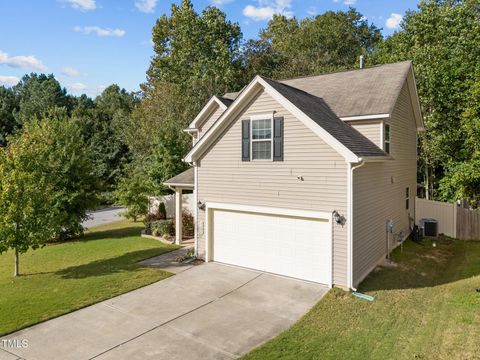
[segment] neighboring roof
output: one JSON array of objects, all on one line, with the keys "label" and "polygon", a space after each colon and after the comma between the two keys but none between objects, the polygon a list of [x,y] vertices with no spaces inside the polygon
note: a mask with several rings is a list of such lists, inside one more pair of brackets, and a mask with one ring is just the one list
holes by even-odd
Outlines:
[{"label": "neighboring roof", "polygon": [[228,99],[232,101],[234,101],[237,97],[239,93],[240,92],[229,92],[231,93],[227,93],[222,96],[224,99]]},{"label": "neighboring roof", "polygon": [[323,98],[337,116],[341,118],[364,115],[385,114],[391,114],[412,65],[410,61],[382,65],[366,68],[308,77],[285,80],[281,80],[281,82],[319,97]]},{"label": "neighboring roof", "polygon": [[338,118],[323,99],[287,85],[267,78],[262,77],[262,79],[275,89],[311,119],[334,137],[357,156],[362,157],[367,157],[388,156],[385,152],[363,135],[348,124]]},{"label": "neighboring roof", "polygon": [[229,106],[233,103],[234,100],[232,99],[227,98],[223,97],[218,97],[218,98],[224,105],[228,107]]},{"label": "neighboring roof", "polygon": [[216,108],[219,107],[223,110],[226,110],[233,100],[226,99],[215,96],[212,96],[210,99],[195,118],[190,124],[186,130],[189,131],[189,130],[198,129],[199,127],[208,116],[211,115]]},{"label": "neighboring roof", "polygon": [[189,168],[189,169],[171,178],[164,182],[165,185],[174,186],[178,186],[193,187],[194,185],[194,168]]}]

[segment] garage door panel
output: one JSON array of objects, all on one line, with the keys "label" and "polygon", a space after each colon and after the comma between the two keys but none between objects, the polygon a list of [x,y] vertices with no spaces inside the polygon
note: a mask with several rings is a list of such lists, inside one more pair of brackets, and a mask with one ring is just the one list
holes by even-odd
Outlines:
[{"label": "garage door panel", "polygon": [[331,225],[327,220],[313,219],[221,210],[212,210],[213,237],[212,258],[217,261],[283,275],[327,284],[331,283]]}]

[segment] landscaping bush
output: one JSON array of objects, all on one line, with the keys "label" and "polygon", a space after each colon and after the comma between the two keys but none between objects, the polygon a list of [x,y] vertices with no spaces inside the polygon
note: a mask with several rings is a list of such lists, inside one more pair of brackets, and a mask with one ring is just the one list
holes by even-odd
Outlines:
[{"label": "landscaping bush", "polygon": [[182,217],[183,235],[187,237],[193,237],[194,235],[194,219],[193,214],[192,214],[188,211],[183,211]]},{"label": "landscaping bush", "polygon": [[157,212],[147,214],[144,219],[145,228],[144,232],[147,234],[152,234],[153,229],[152,228],[152,223],[156,221],[165,220],[166,218],[166,212],[165,205],[164,203],[160,203],[159,207],[157,211]]},{"label": "landscaping bush", "polygon": [[160,219],[165,219],[167,218],[166,207],[164,202],[162,202],[159,204],[158,211],[159,212],[157,212]]},{"label": "landscaping bush", "polygon": [[[182,223],[183,237],[193,237],[194,235],[194,218],[192,214],[188,211],[184,210],[182,212]],[[173,226],[175,226],[176,222],[174,217],[172,221],[173,222]]]},{"label": "landscaping bush", "polygon": [[176,233],[175,232],[174,224],[172,220],[156,220],[151,222],[151,232],[153,236],[172,236]]}]

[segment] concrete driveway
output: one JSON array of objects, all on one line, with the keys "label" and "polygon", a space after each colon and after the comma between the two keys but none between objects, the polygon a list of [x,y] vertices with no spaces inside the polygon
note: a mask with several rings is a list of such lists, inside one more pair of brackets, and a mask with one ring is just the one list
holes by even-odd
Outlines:
[{"label": "concrete driveway", "polygon": [[97,359],[102,360],[139,359],[233,359],[242,355],[288,328],[316,303],[329,289],[320,285],[215,263],[210,263],[193,267],[162,281],[29,328],[7,336],[2,340],[27,340],[29,346],[16,348],[1,346],[7,342],[0,340],[0,360],[27,359],[61,360],[74,359]]}]

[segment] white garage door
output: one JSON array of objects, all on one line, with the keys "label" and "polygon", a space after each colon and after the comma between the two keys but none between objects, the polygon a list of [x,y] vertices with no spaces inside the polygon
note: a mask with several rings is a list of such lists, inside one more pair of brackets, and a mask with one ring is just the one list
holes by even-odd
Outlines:
[{"label": "white garage door", "polygon": [[331,224],[325,219],[302,218],[280,215],[243,212],[213,209],[211,213],[212,235],[212,259],[216,261],[311,281],[326,284],[331,284]]}]

